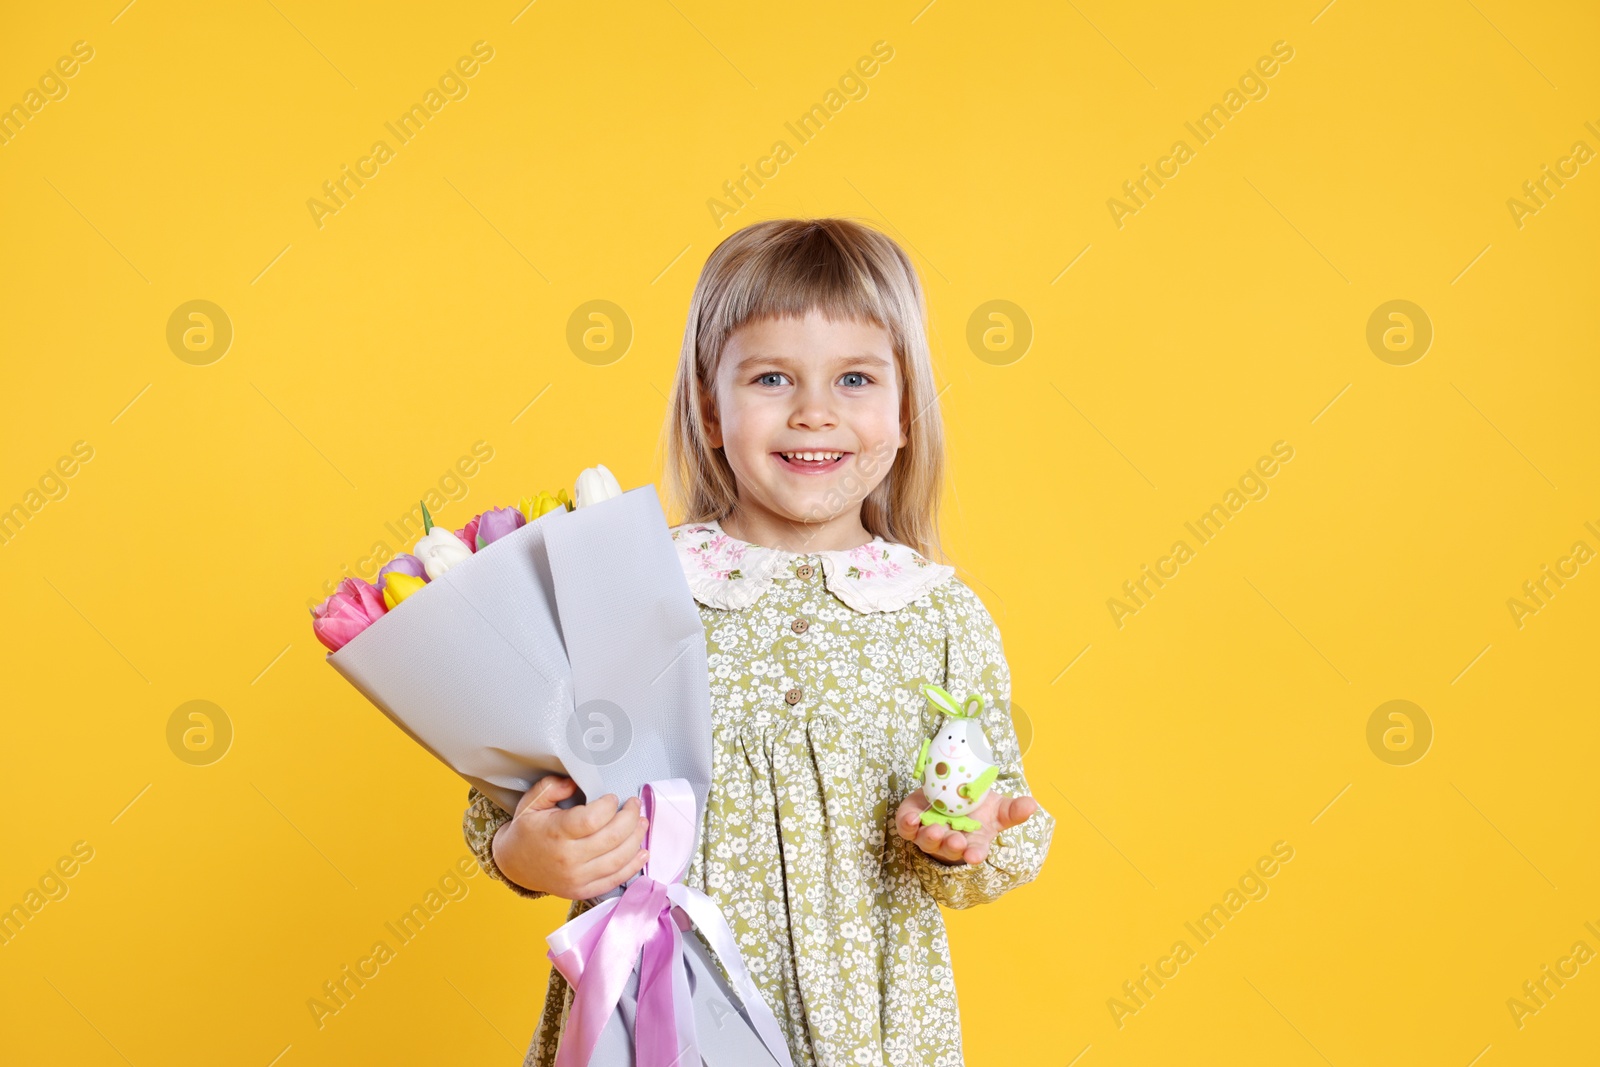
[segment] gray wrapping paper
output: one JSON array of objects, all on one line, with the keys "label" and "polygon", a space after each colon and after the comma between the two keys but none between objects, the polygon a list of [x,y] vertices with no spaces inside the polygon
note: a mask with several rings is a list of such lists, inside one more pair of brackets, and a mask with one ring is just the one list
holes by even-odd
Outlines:
[{"label": "gray wrapping paper", "polygon": [[[563,806],[612,793],[621,800],[637,795],[646,782],[671,778],[687,779],[695,796],[695,840],[711,783],[710,693],[703,625],[679,563],[654,487],[647,485],[580,510],[551,512],[478,551],[423,587],[327,658],[328,662],[410,737],[508,812],[538,779],[553,772],[571,777],[583,794]],[[716,1067],[776,1065],[698,935],[688,932],[682,949],[703,1063]],[[606,1026],[591,1064],[595,1067],[632,1067],[637,971]]]},{"label": "gray wrapping paper", "polygon": [[[696,1037],[702,1063],[708,1067],[778,1067],[777,1062],[757,1035],[739,1002],[730,996],[721,973],[706,946],[692,932],[684,936],[684,954],[696,1026]],[[633,1037],[637,1005],[638,971],[630,978],[617,1012],[608,1020],[591,1061],[591,1067],[633,1067]]]},{"label": "gray wrapping paper", "polygon": [[694,790],[697,814],[705,809],[711,774],[710,693],[704,629],[653,487],[647,485],[595,506],[557,515],[545,534],[548,561],[569,662],[573,711],[566,731],[568,773],[590,798],[614,791],[620,798],[636,795],[648,780],[684,777]]},{"label": "gray wrapping paper", "polygon": [[327,661],[415,741],[508,811],[544,774],[561,773],[575,780],[585,801],[611,792],[625,800],[652,779],[682,777],[690,782],[703,812],[710,780],[709,683],[702,626],[652,485],[582,509],[553,511],[494,542],[439,576],[331,655]]}]

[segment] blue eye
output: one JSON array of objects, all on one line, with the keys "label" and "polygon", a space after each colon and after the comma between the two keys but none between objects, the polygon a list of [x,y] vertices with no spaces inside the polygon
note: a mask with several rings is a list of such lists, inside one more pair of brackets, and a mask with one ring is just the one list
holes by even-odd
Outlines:
[{"label": "blue eye", "polygon": [[[859,388],[871,383],[872,379],[862,372],[848,372],[841,376],[840,381],[848,387],[853,388]],[[768,379],[786,379],[787,375],[782,372],[766,372],[756,378],[755,382],[760,385],[775,386],[783,383],[777,381],[772,381]],[[849,379],[857,379],[853,381]]]}]

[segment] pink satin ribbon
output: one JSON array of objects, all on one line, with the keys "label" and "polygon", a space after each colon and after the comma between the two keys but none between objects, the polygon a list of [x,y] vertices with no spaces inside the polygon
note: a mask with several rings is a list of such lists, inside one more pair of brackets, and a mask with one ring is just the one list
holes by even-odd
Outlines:
[{"label": "pink satin ribbon", "polygon": [[700,929],[715,950],[756,1031],[780,1065],[792,1067],[787,1044],[772,1013],[750,979],[724,917],[708,896],[683,884],[698,824],[698,806],[688,781],[678,777],[645,784],[641,790],[642,814],[649,821],[644,844],[652,856],[620,897],[607,898],[547,936],[551,961],[575,990],[556,1058],[556,1067],[588,1067],[604,1026],[617,1007],[629,978],[637,965],[639,980],[634,1036],[635,1067],[700,1067],[699,1053],[681,937],[693,925]]}]

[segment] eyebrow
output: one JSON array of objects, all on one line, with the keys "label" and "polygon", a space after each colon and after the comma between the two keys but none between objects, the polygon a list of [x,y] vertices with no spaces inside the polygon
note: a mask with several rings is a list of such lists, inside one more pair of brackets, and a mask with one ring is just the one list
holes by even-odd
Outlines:
[{"label": "eyebrow", "polygon": [[[887,369],[893,366],[891,362],[879,356],[868,354],[855,354],[837,357],[834,361],[836,366],[851,365],[863,365]],[[735,372],[743,372],[759,364],[791,365],[795,363],[794,359],[787,357],[766,355],[757,353],[743,358],[735,366]]]}]

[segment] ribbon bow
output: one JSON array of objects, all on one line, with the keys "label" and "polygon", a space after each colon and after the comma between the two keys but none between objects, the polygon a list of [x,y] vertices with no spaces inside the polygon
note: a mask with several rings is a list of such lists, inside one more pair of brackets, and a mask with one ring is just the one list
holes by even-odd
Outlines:
[{"label": "ribbon bow", "polygon": [[556,1067],[588,1067],[606,1022],[616,1010],[631,973],[638,967],[639,979],[634,1038],[636,1067],[697,1067],[701,1062],[681,938],[692,924],[705,935],[722,964],[758,1036],[782,1067],[793,1067],[787,1046],[776,1020],[747,973],[729,927],[715,903],[703,893],[683,884],[698,824],[698,805],[687,779],[673,778],[645,784],[641,789],[642,815],[649,821],[644,844],[651,857],[620,897],[609,897],[548,935],[549,958],[575,991],[556,1059]]}]

